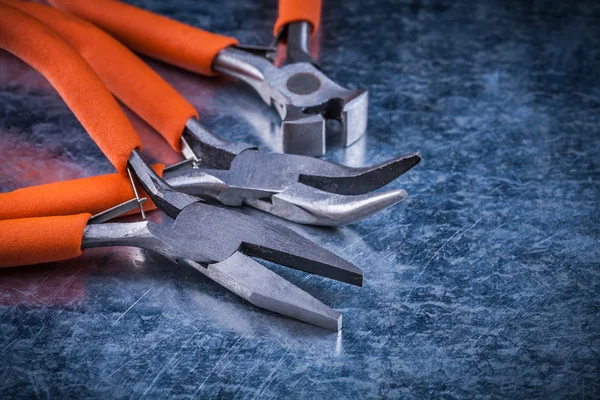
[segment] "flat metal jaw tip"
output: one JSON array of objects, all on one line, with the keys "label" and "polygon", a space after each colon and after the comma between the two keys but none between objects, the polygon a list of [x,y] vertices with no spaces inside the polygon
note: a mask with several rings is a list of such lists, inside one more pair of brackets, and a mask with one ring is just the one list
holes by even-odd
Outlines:
[{"label": "flat metal jaw tip", "polygon": [[312,225],[336,227],[347,225],[362,220],[402,201],[408,196],[404,189],[370,193],[359,195],[340,195],[324,191],[299,183],[267,199],[246,199],[245,203],[253,207],[278,216],[298,223]]},{"label": "flat metal jaw tip", "polygon": [[[344,97],[332,97],[323,103],[318,105],[303,107],[297,104],[287,104],[285,115],[282,122],[283,148],[285,153],[313,156],[321,156],[325,154],[327,137],[339,135],[338,141],[345,147],[352,145],[365,133],[367,125],[368,109],[368,94],[367,90],[350,91],[339,88],[336,94]],[[327,120],[335,120],[340,123],[339,130],[335,132],[328,130]]]},{"label": "flat metal jaw tip", "polygon": [[316,115],[304,114],[300,112],[288,112],[282,122],[281,128],[282,136],[282,148],[284,153],[317,157],[326,154],[326,119],[321,115]]},{"label": "flat metal jaw tip", "polygon": [[362,285],[363,275],[361,270],[351,263],[288,228],[223,208],[216,207],[201,203],[194,203],[184,208],[179,214],[172,227],[154,224],[147,225],[152,237],[159,238],[168,248],[177,249],[176,256],[180,258],[189,259],[205,264],[222,262],[237,251],[285,266],[359,286]]},{"label": "flat metal jaw tip", "polygon": [[357,141],[366,131],[368,115],[368,94],[366,90],[347,90],[330,79],[310,62],[294,62],[278,68],[264,58],[230,47],[221,51],[213,63],[213,68],[217,71],[242,80],[254,88],[266,103],[274,106],[283,120],[282,129],[284,151],[290,153],[317,156],[325,155],[325,138],[330,134],[327,130],[327,120],[337,120],[341,122],[341,143],[346,147]]},{"label": "flat metal jaw tip", "polygon": [[368,113],[368,92],[364,89],[351,92],[345,99],[342,113],[343,129],[343,142],[346,147],[350,146],[360,139],[365,132],[367,127]]},{"label": "flat metal jaw tip", "polygon": [[320,301],[249,257],[239,252],[235,252],[231,256],[220,262],[204,266],[190,261],[185,262],[214,281],[258,307],[336,332],[341,330],[342,316],[338,313]]}]

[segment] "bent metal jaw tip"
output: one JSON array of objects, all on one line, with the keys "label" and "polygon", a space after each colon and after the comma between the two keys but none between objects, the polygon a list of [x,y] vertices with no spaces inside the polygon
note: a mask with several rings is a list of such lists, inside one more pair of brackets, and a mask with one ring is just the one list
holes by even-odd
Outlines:
[{"label": "bent metal jaw tip", "polygon": [[266,200],[262,199],[245,199],[244,203],[261,210],[298,223],[312,225],[337,227],[347,225],[362,220],[404,200],[407,196],[407,192],[402,189],[351,196],[334,194],[326,192],[298,183]]},{"label": "bent metal jaw tip", "polygon": [[367,194],[388,184],[407,172],[419,163],[422,159],[420,152],[413,152],[374,165],[362,167],[351,167],[329,163],[328,168],[324,165],[321,168],[310,171],[307,169],[300,175],[298,181],[313,187],[332,193],[348,195],[354,195]]}]

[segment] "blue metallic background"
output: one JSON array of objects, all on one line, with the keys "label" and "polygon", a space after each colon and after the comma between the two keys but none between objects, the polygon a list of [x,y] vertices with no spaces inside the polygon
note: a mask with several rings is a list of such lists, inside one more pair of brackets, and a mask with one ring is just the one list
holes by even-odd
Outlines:
[{"label": "blue metallic background", "polygon": [[[421,150],[425,161],[390,187],[405,188],[411,196],[404,203],[360,223],[336,230],[288,225],[356,263],[365,271],[365,287],[358,288],[274,266],[274,270],[342,313],[345,327],[338,335],[255,308],[194,271],[179,267],[152,253],[132,248],[94,249],[71,261],[0,271],[0,398],[58,397],[133,398],[196,397],[255,398],[479,397],[600,398],[600,3],[547,1],[440,1],[324,0],[322,31],[316,42],[324,72],[344,86],[370,89],[369,137],[348,149],[335,149],[327,158],[355,165],[377,162],[410,151]],[[0,191],[7,191],[28,185],[111,172],[112,168],[44,78],[13,57],[0,53]],[[199,108],[203,121],[220,135],[278,150],[277,115],[249,90],[231,81],[203,78],[152,61],[153,66]],[[276,14],[276,1],[135,0],[130,2],[188,23],[235,36],[249,44],[268,44]],[[128,112],[144,141],[147,157],[169,163],[180,160],[155,132]]]}]

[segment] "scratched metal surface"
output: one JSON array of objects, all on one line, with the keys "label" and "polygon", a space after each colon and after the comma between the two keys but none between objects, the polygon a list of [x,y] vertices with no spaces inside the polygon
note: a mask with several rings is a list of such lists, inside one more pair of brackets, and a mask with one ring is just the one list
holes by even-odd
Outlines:
[{"label": "scratched metal surface", "polygon": [[[350,149],[333,151],[328,158],[356,165],[370,164],[408,151],[421,150],[425,161],[393,186],[406,188],[411,197],[402,204],[365,221],[337,230],[293,227],[365,269],[365,287],[357,288],[273,266],[274,270],[344,314],[344,329],[337,335],[254,308],[192,270],[182,269],[149,252],[127,248],[95,249],[72,261],[0,271],[0,396],[6,398],[94,397],[98,398],[151,397],[303,398],[308,397],[491,397],[596,398],[600,396],[600,260],[599,256],[600,102],[600,9],[598,3],[487,1],[330,1],[325,2],[322,34],[317,42],[324,71],[349,88],[369,87],[371,99],[368,138]],[[0,56],[0,190],[109,172],[111,167],[44,79],[4,52]],[[153,66],[198,107],[206,124],[223,136],[277,149],[277,116],[250,91],[231,82],[203,79],[154,62]],[[268,42],[275,13],[274,2],[182,1],[135,0],[134,4],[256,44]],[[156,134],[129,113],[145,144],[147,157],[169,163],[180,160]]]}]

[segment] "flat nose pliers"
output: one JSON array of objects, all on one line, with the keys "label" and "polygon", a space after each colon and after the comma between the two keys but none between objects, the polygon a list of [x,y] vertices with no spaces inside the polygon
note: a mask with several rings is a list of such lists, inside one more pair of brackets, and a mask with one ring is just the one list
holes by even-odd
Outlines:
[{"label": "flat nose pliers", "polygon": [[[332,330],[340,330],[342,316],[316,299],[256,262],[250,256],[257,257],[294,268],[357,285],[362,285],[362,272],[357,267],[302,236],[284,227],[225,209],[207,205],[194,196],[180,192],[169,186],[141,157],[139,138],[115,100],[96,74],[80,55],[49,28],[36,19],[0,1],[0,47],[16,55],[46,77],[59,93],[87,131],[117,170],[120,183],[128,174],[134,186],[139,184],[159,209],[175,220],[172,224],[160,224],[148,221],[129,223],[100,223],[84,208],[88,205],[72,196],[77,191],[56,192],[51,185],[28,188],[27,193],[37,196],[52,195],[63,212],[45,215],[24,205],[16,218],[0,221],[0,267],[13,266],[60,260],[78,256],[84,248],[110,246],[134,246],[156,252],[180,265],[190,266],[250,302],[260,307]],[[0,194],[0,210],[12,206],[7,202],[12,193]],[[74,181],[78,191],[86,189]]]},{"label": "flat nose pliers", "polygon": [[258,52],[239,45],[237,39],[207,32],[118,1],[110,0],[83,1],[79,0],[48,0],[56,7],[87,20],[104,29],[135,51],[191,71],[208,76],[220,74],[240,79],[256,90],[264,102],[274,107],[282,119],[283,152],[321,157],[326,151],[326,121],[330,119],[341,121],[341,141],[346,147],[355,142],[365,133],[368,117],[368,94],[366,90],[346,90],[323,74],[308,52],[309,38],[319,28],[321,7],[321,0],[279,0],[279,15],[274,28],[274,33],[278,41],[287,43],[287,59],[283,66],[277,67],[266,57]]},{"label": "flat nose pliers", "polygon": [[[244,143],[232,143],[218,137],[199,122],[197,110],[172,87],[132,52],[101,30],[74,17],[41,5],[25,2],[10,2],[15,6],[31,14],[55,30],[84,57],[115,96],[158,131],[176,151],[181,151],[188,160],[165,170],[163,177],[170,185],[187,193],[215,199],[226,205],[237,206],[245,204],[298,223],[328,226],[340,226],[363,219],[404,199],[407,195],[404,190],[373,192],[409,170],[422,159],[417,151],[369,167],[353,168],[306,156],[265,152]],[[119,59],[118,63],[107,62],[108,59]]]}]

